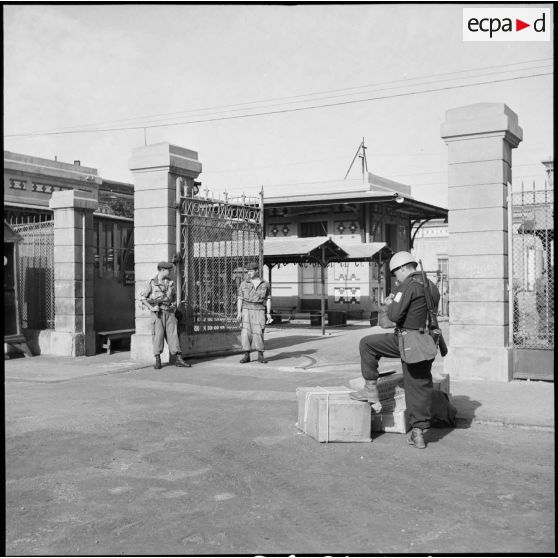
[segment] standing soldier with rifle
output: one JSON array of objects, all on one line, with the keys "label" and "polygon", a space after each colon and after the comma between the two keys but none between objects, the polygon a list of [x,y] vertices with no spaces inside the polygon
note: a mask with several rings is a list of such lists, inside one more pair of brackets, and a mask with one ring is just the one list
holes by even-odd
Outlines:
[{"label": "standing soldier with rifle", "polygon": [[[435,319],[440,296],[436,286],[417,270],[417,261],[409,252],[398,252],[391,259],[389,265],[391,274],[395,277],[399,285],[395,294],[389,294],[384,302],[388,307],[387,314],[389,319],[396,324],[394,333],[375,334],[364,337],[360,340],[361,369],[365,382],[364,388],[350,394],[351,398],[372,403],[380,401],[377,385],[379,373],[378,366],[381,357],[394,358],[400,357],[402,362],[406,407],[411,428],[407,438],[410,445],[423,450],[426,446],[423,434],[431,427],[433,382],[431,372],[432,364],[438,349],[434,336],[426,326],[429,318],[431,328]],[[440,350],[447,352],[440,333]]]},{"label": "standing soldier with rifle", "polygon": [[151,311],[152,321],[152,338],[155,361],[154,369],[162,369],[160,355],[164,347],[164,340],[166,337],[170,354],[175,356],[175,365],[179,367],[190,367],[191,365],[182,359],[177,329],[176,309],[177,311],[175,286],[173,281],[169,279],[170,271],[173,267],[172,263],[163,261],[158,263],[156,276],[150,280],[140,294],[140,299],[144,307]]}]

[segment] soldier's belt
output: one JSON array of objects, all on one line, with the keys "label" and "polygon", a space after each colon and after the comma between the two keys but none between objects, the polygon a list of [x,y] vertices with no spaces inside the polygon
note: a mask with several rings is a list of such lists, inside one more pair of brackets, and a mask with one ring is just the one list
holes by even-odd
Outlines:
[{"label": "soldier's belt", "polygon": [[256,310],[265,310],[265,306],[263,304],[253,303],[244,302],[242,307],[243,309]]},{"label": "soldier's belt", "polygon": [[407,331],[421,331],[421,333],[424,333],[424,328],[400,328],[396,327],[394,330],[394,333],[398,334],[403,333]]}]

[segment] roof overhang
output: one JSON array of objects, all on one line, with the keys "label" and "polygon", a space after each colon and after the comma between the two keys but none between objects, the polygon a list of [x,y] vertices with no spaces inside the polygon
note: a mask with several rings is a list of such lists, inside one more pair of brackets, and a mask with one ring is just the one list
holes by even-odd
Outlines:
[{"label": "roof overhang", "polygon": [[324,265],[333,258],[342,258],[349,255],[328,237],[318,237],[302,238],[294,237],[292,238],[268,238],[264,239],[264,263],[268,265],[295,263],[319,263]]},{"label": "roof overhang", "polygon": [[326,266],[330,263],[378,261],[389,257],[393,251],[383,242],[354,244],[338,243],[327,237],[317,237],[303,238],[293,237],[291,238],[264,238],[264,264],[271,266],[281,264],[317,263]]},{"label": "roof overhang", "polygon": [[429,219],[447,219],[448,209],[419,201],[399,193],[379,193],[367,191],[363,192],[341,192],[317,194],[296,194],[266,198],[264,197],[264,210],[285,208],[322,207],[340,204],[347,205],[370,204],[393,204],[392,208],[395,213],[406,214],[412,219],[418,220]]},{"label": "roof overhang", "polygon": [[14,231],[6,221],[4,221],[4,243],[12,243],[19,242],[23,240],[23,237]]},{"label": "roof overhang", "polygon": [[349,262],[377,262],[384,261],[390,258],[393,253],[392,249],[384,242],[361,243],[351,244],[340,242],[337,244],[347,252],[347,257],[338,261]]}]

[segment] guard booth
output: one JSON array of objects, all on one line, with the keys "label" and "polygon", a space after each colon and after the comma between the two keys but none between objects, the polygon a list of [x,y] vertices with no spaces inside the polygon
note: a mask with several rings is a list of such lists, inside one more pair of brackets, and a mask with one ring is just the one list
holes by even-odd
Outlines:
[{"label": "guard booth", "polygon": [[[329,325],[342,325],[346,322],[345,313],[341,311],[327,311],[328,299],[333,297],[328,297],[325,275],[325,270],[330,264],[345,262],[359,262],[377,266],[377,275],[380,276],[380,271],[385,265],[393,253],[390,247],[384,242],[362,243],[355,243],[335,242],[329,236],[302,238],[295,237],[287,238],[265,238],[264,243],[264,253],[263,260],[268,269],[268,277],[273,292],[272,270],[274,266],[287,264],[310,265],[316,266],[320,272],[321,291],[320,300],[320,310],[313,313],[311,317],[311,325],[320,325],[324,336],[326,315],[328,316]],[[350,300],[350,292],[346,296]],[[334,297],[340,298],[335,292]],[[380,293],[378,301],[382,298]]]},{"label": "guard booth", "polygon": [[17,279],[18,243],[22,240],[21,236],[14,232],[8,224],[4,221],[4,333],[5,357],[14,351],[28,356],[32,355],[27,345],[26,340],[22,332],[18,301],[18,283]]}]

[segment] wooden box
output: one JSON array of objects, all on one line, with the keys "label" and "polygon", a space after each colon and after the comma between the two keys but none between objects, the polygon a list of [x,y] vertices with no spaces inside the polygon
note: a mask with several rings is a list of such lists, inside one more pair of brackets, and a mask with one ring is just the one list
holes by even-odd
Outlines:
[{"label": "wooden box", "polygon": [[[389,399],[394,398],[398,386],[401,390],[403,386],[403,372],[398,372],[388,375],[380,375],[377,385],[380,400]],[[349,384],[353,391],[356,390],[362,389],[364,385],[364,379],[363,377],[351,380],[350,379]]]},{"label": "wooden box", "polygon": [[[403,372],[399,372],[389,375],[380,376],[377,384],[380,397],[380,400],[393,398],[403,387]],[[433,376],[433,388],[436,390],[442,391],[450,395],[450,378],[449,374],[444,373],[439,375]],[[349,386],[354,390],[362,389],[364,385],[364,379],[361,377],[349,381]]]},{"label": "wooden box", "polygon": [[[388,399],[384,399],[380,401],[380,409],[376,412],[387,413],[391,413],[404,410],[406,409],[405,393],[402,389],[401,391],[396,393],[395,397]],[[372,412],[374,413],[376,406],[372,404]]]},{"label": "wooden box", "polygon": [[296,392],[298,404],[298,418],[297,427],[308,435],[320,442],[371,442],[371,407],[369,403],[352,400],[348,395],[353,390],[344,386],[335,386],[333,387],[305,387],[297,388]]},{"label": "wooden box", "polygon": [[450,377],[448,373],[444,373],[437,376],[433,376],[433,385],[434,389],[440,391],[445,392],[449,397],[450,393]]},{"label": "wooden box", "polygon": [[390,413],[375,413],[371,415],[371,428],[372,432],[379,432],[398,433],[405,434],[410,428],[406,410],[401,410]]}]

